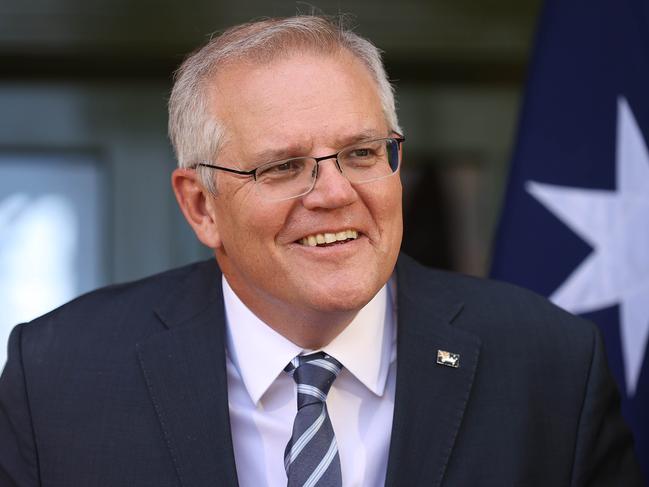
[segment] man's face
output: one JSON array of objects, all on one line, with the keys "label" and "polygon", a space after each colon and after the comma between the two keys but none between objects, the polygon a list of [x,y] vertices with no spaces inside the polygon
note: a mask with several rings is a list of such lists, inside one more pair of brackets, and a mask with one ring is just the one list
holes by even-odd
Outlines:
[{"label": "man's face", "polygon": [[[314,188],[308,195],[285,201],[267,201],[257,190],[255,180],[219,171],[217,178],[217,194],[208,204],[218,227],[217,259],[230,284],[244,302],[253,309],[275,307],[299,313],[354,311],[365,305],[390,277],[399,251],[402,233],[401,183],[398,175],[353,187],[337,170],[333,159],[320,162],[319,174]],[[358,140],[390,136],[381,107],[376,85],[366,68],[347,52],[338,55],[326,57],[304,53],[278,59],[265,65],[239,64],[229,66],[219,73],[211,86],[211,108],[225,125],[226,141],[214,164],[249,170],[267,162],[297,156],[321,156],[331,154]],[[309,246],[302,243],[305,237],[349,230],[358,232],[358,239],[325,246]]]}]

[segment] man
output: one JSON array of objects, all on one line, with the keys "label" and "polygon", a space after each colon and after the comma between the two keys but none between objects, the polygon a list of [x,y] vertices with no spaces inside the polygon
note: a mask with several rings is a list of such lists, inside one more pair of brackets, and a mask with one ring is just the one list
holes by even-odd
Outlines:
[{"label": "man", "polygon": [[260,21],[231,29],[188,58],[179,71],[170,102],[170,133],[180,164],[171,180],[182,211],[201,242],[213,249],[217,261],[200,263],[138,282],[93,292],[13,332],[9,347],[9,360],[0,384],[0,484],[26,486],[212,486],[216,485],[475,486],[640,486],[641,482],[633,456],[631,438],[619,415],[616,394],[595,328],[526,292],[504,285],[427,270],[398,253],[402,234],[400,167],[403,143],[391,90],[376,49],[369,42],[316,16]]}]

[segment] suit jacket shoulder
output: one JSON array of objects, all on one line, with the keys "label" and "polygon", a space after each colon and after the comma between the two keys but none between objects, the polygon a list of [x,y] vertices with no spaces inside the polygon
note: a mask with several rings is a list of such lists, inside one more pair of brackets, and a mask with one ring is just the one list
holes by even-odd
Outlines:
[{"label": "suit jacket shoulder", "polygon": [[[86,294],[30,323],[17,326],[10,338],[8,363],[0,382],[0,485],[37,486],[149,486],[208,485],[206,478],[214,479],[214,459],[205,470],[198,465],[203,457],[218,449],[229,441],[229,430],[216,439],[202,437],[207,431],[228,429],[224,356],[221,281],[217,264],[212,260],[170,271],[132,283],[108,287]],[[225,479],[233,479],[232,471],[226,468],[217,475]],[[184,457],[198,458],[190,466]]]},{"label": "suit jacket shoulder", "polygon": [[[108,286],[85,294],[27,324],[24,328],[23,339],[26,343],[39,342],[45,347],[51,347],[54,343],[45,341],[59,337],[65,343],[64,348],[68,349],[67,340],[72,337],[74,342],[89,336],[89,343],[100,342],[99,337],[110,334],[129,340],[133,337],[153,332],[160,326],[160,321],[156,319],[154,314],[166,302],[188,297],[182,295],[183,288],[188,286],[201,295],[194,300],[210,301],[205,295],[213,291],[217,285],[216,280],[221,277],[218,267],[213,260],[196,263],[127,283]],[[137,322],[140,326],[132,326],[131,322]],[[128,326],[119,328],[126,321]]]},{"label": "suit jacket shoulder", "polygon": [[455,306],[457,310],[456,318],[463,317],[458,321],[454,321],[455,326],[460,326],[484,338],[495,336],[508,336],[521,339],[532,338],[526,333],[559,333],[564,339],[591,344],[597,329],[594,324],[571,314],[553,304],[545,298],[525,289],[512,284],[432,269],[422,266],[407,256],[402,256],[399,262],[399,285],[405,287],[404,296],[422,300],[437,308],[439,302],[443,306]]}]

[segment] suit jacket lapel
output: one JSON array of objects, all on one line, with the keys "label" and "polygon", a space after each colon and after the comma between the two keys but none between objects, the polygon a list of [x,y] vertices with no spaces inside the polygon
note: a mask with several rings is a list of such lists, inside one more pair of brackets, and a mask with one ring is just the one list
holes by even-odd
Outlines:
[{"label": "suit jacket lapel", "polygon": [[181,484],[185,486],[197,487],[218,485],[237,486],[236,470],[230,431],[227,391],[224,330],[225,319],[222,300],[221,276],[214,262],[200,264],[155,313],[169,329],[138,344],[138,355],[150,395],[157,414]]},{"label": "suit jacket lapel", "polygon": [[[457,296],[452,296],[439,282],[431,281],[429,271],[422,273],[421,269],[407,258],[401,257],[397,268],[398,298],[397,382],[395,397],[395,406],[386,486],[413,485],[439,486],[442,482],[468,400],[479,355],[480,341],[478,337],[452,326],[451,322],[461,311],[462,305]],[[460,354],[460,366],[456,368],[436,364],[437,350]]]}]

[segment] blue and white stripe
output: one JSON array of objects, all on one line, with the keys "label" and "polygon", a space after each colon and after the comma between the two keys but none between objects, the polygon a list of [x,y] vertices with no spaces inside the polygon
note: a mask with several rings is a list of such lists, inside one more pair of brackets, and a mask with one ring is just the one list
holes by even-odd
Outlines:
[{"label": "blue and white stripe", "polygon": [[318,466],[316,468],[311,475],[303,485],[303,487],[314,487],[327,470],[336,456],[338,452],[336,440],[334,437],[331,442],[330,447]]},{"label": "blue and white stripe", "polygon": [[285,469],[287,473],[290,466],[304,448],[317,433],[324,422],[326,417],[326,410],[323,404],[321,413],[314,422],[300,437],[296,442],[292,444],[291,448],[284,460]]},{"label": "blue and white stripe", "polygon": [[320,367],[332,373],[337,376],[341,372],[341,368],[330,362],[324,359],[314,359],[316,360],[309,361],[308,364]]},{"label": "blue and white stripe", "polygon": [[306,384],[299,384],[297,387],[298,394],[305,394],[316,398],[325,403],[327,396],[319,389],[317,387]]}]

